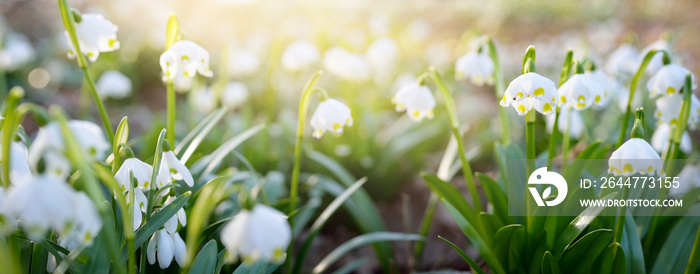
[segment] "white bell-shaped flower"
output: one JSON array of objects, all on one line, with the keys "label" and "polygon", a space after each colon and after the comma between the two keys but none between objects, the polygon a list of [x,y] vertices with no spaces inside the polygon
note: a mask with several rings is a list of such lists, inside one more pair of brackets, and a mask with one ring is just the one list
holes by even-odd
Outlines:
[{"label": "white bell-shaped flower", "polygon": [[344,125],[349,127],[353,125],[353,119],[351,115],[351,111],[349,107],[340,101],[330,98],[329,98],[319,103],[311,118],[310,123],[313,129],[313,137],[320,138],[327,130],[334,134],[338,135],[342,134]]},{"label": "white bell-shaped flower", "polygon": [[72,200],[73,204],[73,221],[77,227],[74,232],[77,240],[82,243],[91,243],[93,239],[97,236],[102,227],[102,220],[94,203],[84,192],[74,192]]},{"label": "white bell-shaped flower", "polygon": [[257,53],[249,49],[238,48],[231,51],[229,57],[227,61],[227,67],[230,74],[235,77],[245,77],[253,75],[258,71],[261,63],[260,58]]},{"label": "white bell-shaped flower", "polygon": [[[675,93],[657,99],[656,104],[657,109],[655,114],[659,123],[666,123],[673,127],[677,126],[683,102],[683,94]],[[698,123],[700,123],[700,100],[693,94],[691,97],[691,104],[688,122],[688,127],[693,130],[697,128]]]},{"label": "white bell-shaped flower", "polygon": [[626,79],[631,78],[635,73],[639,64],[638,58],[639,52],[635,47],[626,43],[621,45],[608,57],[605,69],[609,74]]},{"label": "white bell-shaped flower", "polygon": [[677,177],[678,177],[678,187],[673,187],[669,188],[669,196],[678,196],[686,193],[695,188],[700,187],[700,167],[693,165],[686,165],[680,172]]},{"label": "white bell-shaped flower", "polygon": [[[640,64],[647,54],[652,50],[663,50],[671,54],[671,46],[669,41],[663,40],[658,40],[650,44],[643,49],[638,57],[638,63]],[[663,58],[663,53],[657,52],[651,59],[648,64],[646,70],[646,74],[652,75],[659,71],[664,65]]]},{"label": "white bell-shaped flower", "polygon": [[320,53],[317,47],[313,43],[303,40],[297,40],[286,47],[281,58],[282,67],[287,71],[296,72],[307,70],[320,60]]},{"label": "white bell-shaped flower", "polygon": [[[118,27],[108,20],[104,18],[101,14],[81,14],[82,21],[75,23],[76,32],[80,48],[83,54],[92,62],[96,61],[101,52],[110,52],[120,48],[120,44],[117,38],[117,33]],[[68,42],[69,48],[68,57],[72,59],[75,58],[76,51],[74,46],[67,31],[65,31],[65,36]]]},{"label": "white bell-shaped flower", "polygon": [[[691,73],[692,82],[695,83],[695,77],[689,70],[679,65],[674,64],[670,64],[662,67],[651,77],[647,83],[647,88],[649,91],[649,97],[654,98],[659,95],[679,93],[684,86],[686,76]],[[695,89],[694,85],[693,89]]]},{"label": "white bell-shaped flower", "polygon": [[191,103],[194,109],[198,112],[202,114],[207,114],[211,112],[216,109],[217,105],[217,100],[216,96],[214,92],[210,87],[204,87],[199,89],[192,92],[191,95]]},{"label": "white bell-shaped flower", "polygon": [[435,99],[432,93],[428,87],[417,83],[414,80],[414,82],[399,89],[398,91],[392,99],[392,103],[395,104],[395,109],[399,112],[406,111],[410,118],[415,121],[420,121],[424,118],[431,119],[434,114],[433,112],[436,105]]},{"label": "white bell-shaped flower", "polygon": [[365,57],[359,54],[349,52],[341,47],[333,47],[325,51],[324,55],[323,64],[326,69],[340,78],[349,81],[363,81],[370,77],[370,66]]},{"label": "white bell-shaped flower", "polygon": [[[568,107],[564,107],[560,109],[558,124],[558,131],[562,133],[566,132],[568,130],[570,137],[574,139],[580,139],[581,135],[585,130],[585,124],[582,116],[580,112]],[[555,115],[546,116],[546,123],[548,132],[552,132],[554,124]]]},{"label": "white bell-shaped flower", "polygon": [[533,109],[545,115],[553,114],[558,101],[558,93],[555,85],[551,80],[536,73],[532,72],[520,75],[509,84],[500,103],[502,107],[512,106],[516,110],[519,115],[523,116]]},{"label": "white bell-shaped flower", "polygon": [[484,52],[471,51],[457,59],[455,66],[455,74],[456,79],[460,80],[468,77],[474,85],[481,86],[485,83],[492,85],[494,80],[493,76],[494,70],[494,64],[491,58]]},{"label": "white bell-shaped flower", "polygon": [[[134,205],[128,205],[132,207],[133,217],[133,221],[132,223],[133,227],[134,232],[141,226],[143,218],[143,214],[146,213],[148,204],[148,199],[143,192],[142,188],[136,187],[134,190]],[[131,194],[128,192],[126,192],[126,200],[129,204]]]},{"label": "white bell-shaped flower", "polygon": [[243,209],[236,214],[231,221],[226,224],[222,230],[221,235],[221,242],[227,249],[230,255],[235,258],[240,256],[244,262],[253,263],[259,260],[268,261],[275,263],[281,262],[285,257],[285,251],[289,244],[291,239],[291,228],[284,214],[274,208],[261,204],[257,204],[251,211]]},{"label": "white bell-shaped flower", "polygon": [[192,176],[189,170],[175,155],[171,150],[163,151],[161,162],[158,174],[158,182],[157,186],[162,187],[168,184],[172,183],[177,180],[184,180],[186,184],[190,187],[194,185],[194,181]]},{"label": "white bell-shaped flower", "polygon": [[573,108],[577,110],[583,110],[588,108],[593,105],[601,106],[604,94],[603,88],[599,85],[591,78],[584,74],[573,74],[558,90],[560,96],[559,105]]},{"label": "white bell-shaped flower", "polygon": [[96,83],[98,92],[100,96],[104,98],[107,97],[117,99],[121,99],[125,98],[131,94],[132,88],[132,83],[130,79],[126,76],[118,71],[114,70],[110,70],[102,74],[99,78]]},{"label": "white bell-shaped flower", "polygon": [[180,72],[176,74],[174,79],[173,80],[173,85],[174,89],[177,93],[182,94],[186,93],[191,90],[194,81],[194,77],[188,77],[184,76],[182,71],[180,71]]},{"label": "white bell-shaped flower", "polygon": [[639,138],[631,138],[620,146],[619,148],[612,153],[609,159],[609,168],[608,172],[617,176],[631,176],[635,174],[665,176],[665,173],[663,169],[663,161],[651,145],[643,139]]},{"label": "white bell-shaped flower", "polygon": [[[662,153],[666,150],[669,144],[669,140],[670,134],[676,134],[672,132],[672,127],[665,123],[658,124],[658,125],[651,138],[651,145],[657,152]],[[679,148],[686,154],[692,153],[692,143],[689,135],[687,131],[682,135],[682,137]]]},{"label": "white bell-shaped flower", "polygon": [[138,187],[148,189],[150,186],[153,170],[152,166],[136,158],[132,158],[125,159],[119,170],[115,174],[115,179],[120,185],[120,187],[123,192],[127,192],[130,188],[131,181],[129,172],[132,172],[138,184],[135,188]]},{"label": "white bell-shaped flower", "polygon": [[[624,88],[622,84],[618,80],[608,76],[606,73],[601,70],[597,69],[592,71],[586,71],[585,75],[589,77],[593,82],[597,84],[602,88],[603,92],[600,102],[593,105],[599,107],[605,107],[619,94],[620,90]],[[561,89],[559,92],[561,93]]]},{"label": "white bell-shaped flower", "polygon": [[176,42],[160,56],[160,65],[163,72],[163,81],[173,81],[179,73],[186,78],[190,78],[194,77],[196,73],[206,77],[212,77],[213,73],[209,66],[209,61],[210,57],[208,52],[203,48],[194,42],[185,40]]},{"label": "white bell-shaped flower", "polygon": [[[172,234],[176,233],[178,227],[178,223],[183,227],[185,227],[187,223],[186,212],[185,214],[184,208],[180,208],[177,213],[177,214],[172,216],[164,225],[165,230],[169,233]],[[173,196],[167,196],[165,203],[164,201],[164,206],[166,206],[176,200],[177,199]]]},{"label": "white bell-shaped flower", "polygon": [[367,60],[371,66],[375,69],[375,72],[384,71],[391,71],[395,67],[397,58],[398,58],[399,50],[397,43],[393,39],[389,38],[382,38],[375,41],[369,46],[367,50],[366,55]]},{"label": "white bell-shaped flower", "polygon": [[172,236],[170,236],[168,232],[163,229],[160,229],[153,234],[147,246],[147,257],[149,264],[155,264],[157,258],[157,260],[161,269],[165,269],[169,267],[171,263],[174,258],[175,252],[175,245]]},{"label": "white bell-shaped flower", "polygon": [[248,98],[249,94],[247,87],[243,83],[239,82],[229,82],[224,88],[221,93],[220,98],[222,105],[227,107],[233,109],[245,103]]},{"label": "white bell-shaped flower", "polygon": [[[10,147],[9,174],[9,178],[10,182],[14,185],[22,184],[27,182],[31,180],[32,176],[31,170],[27,161],[28,155],[27,149],[22,142],[11,142]],[[7,162],[2,157],[2,153],[0,153],[0,167]],[[0,169],[0,174],[2,174],[2,169]],[[2,148],[0,148],[0,152],[2,152]],[[0,134],[2,134],[1,130]]]},{"label": "white bell-shaped flower", "polygon": [[20,34],[13,33],[9,35],[2,41],[4,45],[0,50],[0,68],[7,72],[14,71],[29,63],[34,57],[34,49],[26,37],[26,36]]}]

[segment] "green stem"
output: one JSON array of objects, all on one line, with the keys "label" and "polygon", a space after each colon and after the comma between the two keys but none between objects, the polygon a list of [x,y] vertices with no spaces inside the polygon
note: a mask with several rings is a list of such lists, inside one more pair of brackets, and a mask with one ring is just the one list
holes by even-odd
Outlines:
[{"label": "green stem", "polygon": [[575,110],[569,109],[569,114],[567,117],[567,127],[563,134],[562,155],[563,161],[563,165],[565,165],[568,159],[568,157],[570,146],[570,126],[573,114],[571,112]]},{"label": "green stem", "polygon": [[92,77],[88,70],[87,66],[81,68],[82,69],[85,79],[88,84],[89,90],[96,104],[108,137],[110,142],[112,142],[114,138],[114,133],[113,128],[109,119],[109,116],[103,103],[97,91],[96,87],[95,82]]},{"label": "green stem", "polygon": [[[614,242],[619,243],[621,243],[622,235],[623,233],[626,214],[626,207],[620,207],[617,218],[616,223],[614,235]],[[625,201],[628,197],[629,195],[629,188],[623,186],[621,199]]]},{"label": "green stem", "polygon": [[[526,171],[527,177],[535,171],[535,161],[536,157],[535,144],[535,130],[536,110],[531,110],[525,115],[526,123]],[[526,209],[528,213],[528,224],[531,217],[530,215],[534,213],[534,206],[532,203],[532,199],[526,198]]]},{"label": "green stem", "polygon": [[433,67],[429,68],[430,73],[429,77],[436,85],[442,96],[445,101],[445,105],[451,124],[453,134],[457,142],[458,148],[458,153],[462,167],[462,171],[466,181],[466,183],[471,195],[475,211],[479,212],[483,211],[479,195],[470,164],[466,156],[466,152],[463,144],[462,137],[459,129],[460,125],[454,100],[450,91],[447,87],[438,71]]},{"label": "green stem", "polygon": [[[548,156],[548,160],[547,165],[551,170],[553,167],[553,159],[556,153],[557,134],[559,133],[558,128],[560,113],[560,107],[555,107],[555,118],[549,143]],[[566,56],[564,64],[562,68],[560,77],[559,82],[557,88],[561,87],[568,79],[569,74],[573,57],[573,52],[570,48]]]},{"label": "green stem", "polygon": [[174,146],[176,145],[175,140],[175,126],[176,112],[175,114],[176,108],[176,96],[172,81],[168,81],[166,84],[167,92],[167,134],[166,132],[168,142]]},{"label": "green stem", "polygon": [[[505,86],[504,77],[500,65],[498,53],[494,43],[491,37],[486,37],[486,43],[489,49],[489,55],[494,65],[494,72],[493,76],[495,81],[494,89],[497,101],[503,96],[505,90]],[[499,113],[501,129],[501,143],[505,145],[510,142],[510,136],[509,123],[507,113],[505,108],[498,107]]]},{"label": "green stem", "polygon": [[696,235],[691,253],[691,254],[684,273],[687,274],[691,274],[696,273],[697,265],[698,267],[698,262],[700,259],[700,226],[697,231]]},{"label": "green stem", "polygon": [[5,189],[10,185],[9,172],[10,174],[10,149],[12,141],[14,137],[16,128],[19,123],[15,117],[16,115],[16,109],[24,95],[24,90],[20,87],[15,87],[10,91],[6,101],[4,119],[2,126],[2,156],[0,159],[3,162],[2,167],[2,184]]},{"label": "green stem", "polygon": [[619,147],[623,144],[626,139],[627,129],[632,110],[631,109],[631,104],[633,100],[638,84],[645,72],[647,66],[649,62],[655,54],[661,52],[665,55],[668,55],[666,51],[660,50],[650,50],[646,55],[637,71],[634,76],[630,85],[630,88],[628,100],[625,113],[623,117],[622,123],[620,129],[620,133],[615,147],[613,148],[615,149]]}]

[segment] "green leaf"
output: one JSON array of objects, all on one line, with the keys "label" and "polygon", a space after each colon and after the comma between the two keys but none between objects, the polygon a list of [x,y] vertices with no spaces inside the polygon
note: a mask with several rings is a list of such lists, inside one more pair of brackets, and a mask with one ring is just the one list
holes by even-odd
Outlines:
[{"label": "green leaf", "polygon": [[266,273],[267,271],[268,264],[267,263],[262,261],[259,261],[251,265],[249,265],[245,263],[240,264],[233,273],[236,274],[258,273]]},{"label": "green leaf", "polygon": [[[625,255],[625,260],[628,266],[626,271],[629,273],[646,274],[646,269],[642,245],[635,220],[628,210],[625,219],[625,224],[620,245]],[[620,272],[612,272],[616,274]]]},{"label": "green leaf", "polygon": [[48,252],[42,245],[38,244],[33,244],[33,248],[32,255],[30,273],[34,274],[45,273],[46,265],[48,257]]},{"label": "green leaf", "polygon": [[215,169],[228,154],[245,141],[253,136],[264,128],[265,128],[265,124],[260,124],[245,131],[237,135],[226,142],[210,154],[202,158],[191,167],[191,171],[194,173],[200,173],[199,179],[196,185],[199,185]]},{"label": "green leaf", "polygon": [[183,164],[186,164],[192,155],[208,134],[228,110],[224,107],[211,113],[207,116],[191,131],[184,138],[173,151],[178,157]]},{"label": "green leaf", "polygon": [[438,236],[438,238],[449,244],[454,250],[458,252],[458,253],[470,266],[475,272],[481,274],[485,274],[485,273],[478,265],[478,264],[469,257],[457,246],[448,240],[440,236]]},{"label": "green leaf", "polygon": [[197,274],[211,274],[215,273],[217,265],[218,258],[217,241],[212,239],[208,242],[204,246],[199,252],[193,262],[190,268],[188,273]]},{"label": "green leaf", "polygon": [[492,214],[486,212],[483,212],[479,213],[479,221],[483,227],[485,232],[487,233],[491,232],[492,234],[490,236],[492,239],[494,236],[496,231],[505,225],[499,218]]},{"label": "green leaf", "polygon": [[478,225],[478,217],[476,212],[471,207],[467,201],[465,200],[457,189],[449,183],[441,180],[435,175],[427,173],[421,173],[421,177],[425,180],[432,192],[437,194],[440,198],[444,199],[457,209],[460,214],[471,224]]},{"label": "green leaf", "polygon": [[598,229],[600,230],[595,230],[583,236],[569,247],[568,247],[559,261],[562,272],[567,273],[590,273],[595,261],[605,249],[612,237],[613,231],[609,229]]},{"label": "green leaf", "polygon": [[546,251],[542,259],[541,268],[541,273],[544,274],[560,274],[561,272],[560,268],[552,254],[548,251]]},{"label": "green leaf", "polygon": [[500,218],[503,223],[513,223],[512,217],[508,216],[508,199],[506,195],[503,191],[499,186],[498,183],[486,175],[481,173],[476,172],[476,177],[480,182],[489,201],[493,206],[494,210],[493,209],[494,214]]},{"label": "green leaf", "polygon": [[346,274],[355,273],[359,267],[360,267],[366,264],[369,260],[369,259],[362,257],[364,258],[357,259],[351,262],[346,264],[342,267],[331,273],[334,274]]},{"label": "green leaf", "polygon": [[620,244],[614,242],[609,245],[596,261],[594,266],[595,272],[603,274],[627,273],[626,267],[625,254]]},{"label": "green leaf", "polygon": [[693,244],[693,240],[697,231],[698,227],[697,217],[693,216],[684,216],[672,229],[657,256],[652,269],[650,273],[683,273],[689,259]]},{"label": "green leaf", "polygon": [[353,250],[362,246],[376,242],[387,241],[423,241],[424,239],[422,236],[414,234],[409,234],[390,232],[374,232],[372,233],[364,234],[353,238],[342,244],[332,251],[318,263],[316,267],[312,271],[312,273],[322,273],[329,267],[344,255]]},{"label": "green leaf", "polygon": [[[565,250],[578,236],[595,218],[604,208],[599,206],[591,206],[585,210],[574,219],[562,232],[558,239],[554,244],[553,251],[554,258],[561,258]],[[617,192],[614,192],[600,199],[606,200],[617,196]]]},{"label": "green leaf", "polygon": [[509,263],[514,260],[510,256],[519,256],[522,245],[521,240],[524,235],[524,229],[522,225],[518,224],[515,224],[502,227],[496,232],[494,239],[494,245],[493,250],[498,259],[504,267],[509,270],[517,269],[519,267]]}]

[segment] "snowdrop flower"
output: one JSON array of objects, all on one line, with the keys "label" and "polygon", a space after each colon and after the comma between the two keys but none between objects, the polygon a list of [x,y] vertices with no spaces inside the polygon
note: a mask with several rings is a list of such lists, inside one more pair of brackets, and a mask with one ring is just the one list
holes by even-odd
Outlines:
[{"label": "snowdrop flower", "polygon": [[[166,231],[171,234],[176,234],[178,223],[183,227],[185,227],[187,223],[187,219],[186,214],[184,210],[184,208],[180,208],[177,213],[177,214],[171,217],[164,225]],[[173,196],[168,196],[163,206],[166,206],[176,200],[177,199]]]},{"label": "snowdrop flower", "polygon": [[[658,40],[645,47],[642,51],[638,58],[638,63],[641,63],[643,59],[650,51],[655,49],[658,50],[663,50],[670,53],[671,49],[671,45],[670,45],[669,41],[663,40]],[[646,72],[651,75],[655,74],[664,66],[663,57],[663,53],[657,52],[652,58],[649,62],[647,66]]]},{"label": "snowdrop flower", "polygon": [[249,92],[247,88],[244,83],[238,82],[229,82],[224,88],[220,96],[221,104],[229,108],[233,109],[246,102],[247,98],[248,98]]},{"label": "snowdrop flower", "polygon": [[73,204],[73,221],[77,228],[72,232],[77,234],[75,234],[77,240],[81,243],[91,243],[93,239],[97,236],[102,227],[102,220],[93,202],[85,193],[72,191],[74,192],[72,200]]},{"label": "snowdrop flower", "polygon": [[210,57],[208,52],[203,48],[194,42],[185,40],[176,42],[160,56],[160,63],[163,73],[163,81],[173,81],[179,73],[186,78],[190,78],[194,77],[196,73],[206,77],[212,77],[213,73],[209,66],[209,61]]},{"label": "snowdrop flower", "polygon": [[398,57],[398,45],[393,39],[389,38],[382,38],[373,42],[368,48],[366,53],[366,57],[371,66],[377,71],[382,70],[392,70]]},{"label": "snowdrop flower", "polygon": [[[585,125],[581,113],[578,111],[568,107],[565,107],[560,109],[558,125],[558,132],[564,132],[568,131],[570,135],[573,139],[580,139],[580,137],[585,130]],[[548,131],[551,133],[553,129],[555,117],[554,115],[546,116],[546,123]]]},{"label": "snowdrop flower", "polygon": [[32,46],[24,35],[14,33],[7,36],[4,41],[4,45],[0,51],[0,67],[5,71],[14,71],[26,64],[34,58],[34,50]]},{"label": "snowdrop flower", "polygon": [[[585,72],[585,75],[589,77],[593,82],[597,84],[603,89],[603,93],[600,101],[597,106],[600,107],[605,107],[610,103],[612,98],[615,98],[619,91],[624,88],[620,82],[616,79],[610,77],[602,71],[598,69],[593,69],[595,70]],[[625,102],[625,108],[626,106],[626,100]]]},{"label": "snowdrop flower", "polygon": [[214,93],[211,89],[207,87],[203,87],[192,93],[191,102],[195,109],[200,113],[204,114],[208,114],[216,108],[217,104],[216,97]]},{"label": "snowdrop flower", "polygon": [[639,55],[638,50],[633,46],[629,44],[625,43],[615,50],[608,58],[605,68],[609,74],[627,79],[632,77],[635,73],[639,63],[637,59]]},{"label": "snowdrop flower", "polygon": [[340,47],[333,47],[325,51],[323,63],[326,69],[337,76],[345,80],[352,81],[364,81],[370,76],[370,66],[364,56],[355,53],[351,53]]},{"label": "snowdrop flower", "polygon": [[250,76],[254,74],[258,71],[260,64],[260,59],[257,54],[253,51],[248,49],[236,49],[231,51],[230,55],[227,62],[229,72],[232,76],[239,77]]},{"label": "snowdrop flower", "polygon": [[691,165],[686,165],[681,171],[678,176],[679,185],[677,188],[673,188],[673,187],[669,189],[669,196],[676,196],[684,194],[688,192],[694,188],[700,187],[700,170],[697,166]]},{"label": "snowdrop flower", "polygon": [[659,155],[650,144],[643,139],[633,137],[624,143],[615,151],[611,155],[609,159],[609,173],[613,174],[616,176],[630,176],[638,173],[643,175],[647,174],[664,176],[663,163]]},{"label": "snowdrop flower", "polygon": [[[28,154],[26,146],[19,142],[11,142],[10,147],[9,174],[9,178],[10,182],[14,185],[22,184],[27,182],[32,179],[32,174],[27,160]],[[1,157],[2,154],[0,153],[0,167],[6,163]],[[3,151],[0,147],[0,152]],[[1,130],[0,134],[2,134]]]},{"label": "snowdrop flower", "polygon": [[504,96],[500,102],[501,107],[513,106],[519,115],[523,116],[533,109],[543,114],[548,115],[553,113],[558,101],[558,93],[555,85],[551,80],[536,73],[532,72],[520,75],[510,83],[505,92]]},{"label": "snowdrop flower", "polygon": [[182,94],[183,94],[191,90],[193,83],[193,77],[187,77],[182,74],[184,73],[178,73],[175,77],[173,81],[173,86],[176,92]]},{"label": "snowdrop flower", "polygon": [[414,82],[399,89],[398,91],[392,99],[392,103],[396,105],[395,108],[398,112],[406,111],[410,118],[415,121],[420,121],[424,118],[431,119],[434,115],[433,110],[436,104],[435,98],[430,90],[427,86],[421,85],[414,81]]},{"label": "snowdrop flower", "polygon": [[558,90],[560,98],[559,105],[573,108],[577,110],[583,110],[588,108],[593,105],[601,106],[604,94],[603,88],[595,82],[588,76],[584,74],[573,74]]},{"label": "snowdrop flower", "polygon": [[275,263],[283,261],[285,257],[285,251],[291,240],[291,229],[284,214],[273,208],[262,204],[254,205],[252,210],[243,209],[236,214],[230,222],[226,224],[221,233],[221,242],[227,249],[230,255],[235,258],[239,256],[247,263],[253,263],[259,260],[268,261]]},{"label": "snowdrop flower", "polygon": [[[649,91],[649,97],[654,98],[659,95],[666,94],[672,94],[679,93],[684,86],[686,76],[691,73],[692,82],[695,83],[695,77],[689,70],[679,65],[673,64],[669,64],[662,67],[651,77],[647,83],[647,88]],[[694,85],[693,89],[695,89]]]},{"label": "snowdrop flower", "polygon": [[[665,123],[662,123],[658,125],[651,138],[651,142],[652,146],[657,152],[662,153],[666,150],[669,144],[669,138],[672,130],[671,126]],[[692,143],[689,135],[687,131],[682,135],[682,137],[680,145],[680,149],[686,154],[692,153]]]},{"label": "snowdrop flower", "polygon": [[329,98],[319,103],[311,118],[310,123],[314,130],[312,135],[316,138],[320,138],[327,131],[337,135],[342,134],[344,125],[349,127],[353,125],[353,119],[351,115],[351,111],[349,107],[343,103],[337,100]]},{"label": "snowdrop flower", "polygon": [[134,186],[134,189],[138,187],[148,189],[150,186],[150,181],[152,178],[153,169],[152,166],[136,158],[131,155],[131,157],[127,156],[128,157],[123,163],[119,169],[114,175],[115,179],[120,185],[122,191],[127,192],[130,188],[131,180],[130,176],[130,172],[133,173],[138,185]]},{"label": "snowdrop flower", "polygon": [[152,236],[147,246],[147,257],[149,264],[155,264],[156,258],[157,258],[160,268],[165,269],[169,267],[173,259],[175,259],[178,265],[182,267],[183,266],[186,253],[186,245],[178,233],[171,234],[163,229],[160,229]]},{"label": "snowdrop flower", "polygon": [[320,60],[320,54],[318,48],[313,44],[304,40],[297,40],[286,47],[281,58],[282,67],[286,70],[293,72],[305,71]]},{"label": "snowdrop flower", "polygon": [[[683,101],[683,94],[675,93],[659,98],[656,102],[657,109],[655,114],[659,123],[666,123],[675,128],[678,123]],[[693,93],[691,96],[691,104],[688,122],[688,127],[693,130],[697,128],[697,126],[700,122],[700,101]]]},{"label": "snowdrop flower", "polygon": [[[141,226],[143,218],[143,214],[146,213],[148,204],[148,199],[143,192],[142,187],[134,187],[134,204],[129,206],[133,207],[132,208],[133,214],[132,226],[133,224],[133,230],[135,231]],[[129,204],[131,194],[127,190],[126,195],[126,200]]]},{"label": "snowdrop flower", "polygon": [[455,66],[455,77],[459,80],[466,78],[470,79],[472,83],[478,86],[482,86],[486,81],[489,85],[493,84],[494,63],[485,52],[470,51],[457,59]]},{"label": "snowdrop flower", "polygon": [[166,142],[163,147],[163,152],[160,166],[158,174],[157,185],[158,187],[162,187],[168,184],[172,183],[176,180],[184,180],[187,185],[191,187],[194,183],[193,177],[190,172],[185,165],[181,162],[177,158],[170,148],[169,144]]},{"label": "snowdrop flower", "polygon": [[119,72],[114,70],[110,70],[102,74],[96,83],[99,94],[102,98],[107,97],[117,99],[122,99],[130,95],[132,88],[132,83],[130,79],[123,74]]},{"label": "snowdrop flower", "polygon": [[[82,21],[76,22],[75,27],[79,45],[83,54],[92,62],[96,61],[101,52],[110,52],[121,48],[116,34],[118,27],[108,20],[104,18],[101,14],[81,14]],[[67,31],[64,32],[69,45],[68,57],[72,59],[76,57],[76,51],[74,46]]]}]

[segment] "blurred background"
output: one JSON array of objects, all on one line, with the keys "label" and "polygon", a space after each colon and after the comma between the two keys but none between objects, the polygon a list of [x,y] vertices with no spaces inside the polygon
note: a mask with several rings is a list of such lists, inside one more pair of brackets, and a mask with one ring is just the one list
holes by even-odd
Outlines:
[{"label": "blurred background", "polygon": [[[395,112],[390,100],[397,90],[433,65],[441,71],[455,95],[460,116],[466,131],[465,143],[475,172],[496,173],[492,142],[499,139],[498,102],[491,85],[481,87],[454,78],[454,61],[473,47],[472,42],[481,35],[489,35],[496,40],[507,83],[519,74],[522,55],[529,44],[537,47],[537,71],[556,82],[567,50],[574,49],[576,59],[589,58],[602,68],[610,54],[623,42],[630,42],[639,50],[670,32],[673,51],[692,72],[700,70],[700,2],[691,0],[563,1],[559,0],[423,1],[413,0],[367,1],[179,0],[112,0],[73,0],[68,3],[82,13],[99,13],[119,27],[120,50],[103,54],[89,67],[96,80],[110,70],[120,71],[132,82],[128,95],[104,98],[114,125],[124,116],[129,116],[133,144],[138,155],[153,155],[149,145],[165,123],[166,95],[158,59],[164,49],[165,27],[169,14],[177,14],[184,39],[195,41],[210,52],[214,78],[197,77],[193,83],[180,83],[177,134],[181,138],[217,107],[225,104],[230,110],[203,146],[209,152],[232,136],[258,124],[267,124],[264,131],[238,149],[243,158],[231,157],[230,166],[250,168],[262,174],[274,171],[290,174],[299,99],[303,85],[317,70],[327,70],[319,83],[331,96],[351,106],[354,126],[346,129],[342,136],[308,140],[305,149],[320,152],[338,161],[356,177],[368,176],[369,180],[365,187],[378,205],[391,231],[416,231],[429,197],[429,191],[417,174],[421,171],[435,172],[450,137],[448,122],[439,97],[434,119],[415,123],[404,114]],[[82,92],[82,74],[75,61],[66,58],[67,46],[56,0],[1,0],[0,5],[1,84],[7,86],[21,85],[27,90],[27,100],[45,105],[60,104],[75,118],[99,121],[90,95]],[[424,269],[467,267],[444,243],[432,240],[439,234],[464,246],[466,240],[445,211],[441,209],[436,213],[427,247]],[[320,52],[317,60],[304,69],[288,70],[282,63],[284,52],[294,41],[308,41]],[[357,234],[356,228],[339,213],[317,243],[318,254]],[[609,128],[614,126],[621,110],[615,106],[598,114],[601,122],[582,138],[611,138]],[[332,67],[324,58],[326,50],[339,46],[355,58],[345,68]],[[241,100],[224,99],[225,86],[233,82],[242,84],[247,91]],[[524,122],[510,108],[513,142],[521,143]],[[327,172],[313,161],[304,160],[302,170],[311,173]],[[24,124],[30,136],[37,128],[27,119]],[[410,254],[408,246],[397,244],[398,254]],[[457,176],[454,183],[465,191],[462,177]],[[408,256],[399,264],[410,265],[413,259]],[[539,121],[538,127],[543,131],[544,121]]]}]

